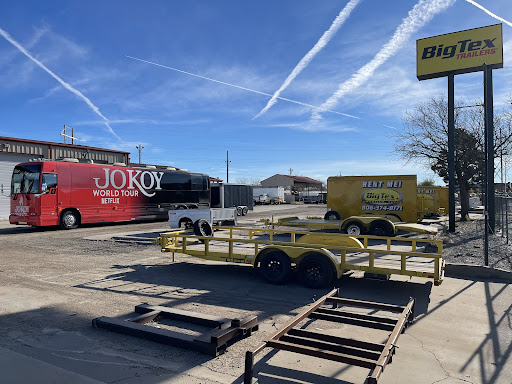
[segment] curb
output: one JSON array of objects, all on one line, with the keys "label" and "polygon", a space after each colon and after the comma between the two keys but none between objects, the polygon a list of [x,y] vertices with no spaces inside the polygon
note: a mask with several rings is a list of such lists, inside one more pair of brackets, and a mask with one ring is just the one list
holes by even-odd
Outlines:
[{"label": "curb", "polygon": [[453,277],[468,278],[474,278],[487,279],[498,280],[508,282],[512,282],[512,272],[492,268],[483,266],[462,264],[448,264],[448,262],[445,266],[445,276]]}]

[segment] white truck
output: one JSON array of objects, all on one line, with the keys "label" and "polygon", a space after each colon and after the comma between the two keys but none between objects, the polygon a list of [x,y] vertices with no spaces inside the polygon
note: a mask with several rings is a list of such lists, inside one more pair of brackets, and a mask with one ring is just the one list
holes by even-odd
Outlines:
[{"label": "white truck", "polygon": [[255,204],[281,204],[285,202],[284,191],[284,187],[253,187],[253,199]]},{"label": "white truck", "polygon": [[182,226],[186,228],[194,228],[194,233],[198,236],[211,236],[212,232],[212,225],[229,222],[236,226],[237,216],[237,208],[209,208],[203,209],[199,209],[174,209],[168,211],[169,223],[170,228],[181,228]]}]

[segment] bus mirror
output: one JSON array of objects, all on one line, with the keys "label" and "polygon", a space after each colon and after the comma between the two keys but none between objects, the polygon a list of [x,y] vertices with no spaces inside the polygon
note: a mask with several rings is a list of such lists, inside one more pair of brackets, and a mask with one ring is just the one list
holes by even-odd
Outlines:
[{"label": "bus mirror", "polygon": [[47,191],[47,184],[45,183],[42,184],[42,188],[41,192],[43,193],[46,193]]}]

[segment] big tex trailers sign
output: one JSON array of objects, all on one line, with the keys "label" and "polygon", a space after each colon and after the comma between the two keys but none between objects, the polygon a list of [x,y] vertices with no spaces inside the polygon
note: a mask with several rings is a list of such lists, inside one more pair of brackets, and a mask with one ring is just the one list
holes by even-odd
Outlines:
[{"label": "big tex trailers sign", "polygon": [[484,63],[492,69],[503,68],[502,24],[498,24],[489,26],[452,33],[417,40],[417,79],[422,80],[446,76],[450,73],[458,74],[481,71]]}]

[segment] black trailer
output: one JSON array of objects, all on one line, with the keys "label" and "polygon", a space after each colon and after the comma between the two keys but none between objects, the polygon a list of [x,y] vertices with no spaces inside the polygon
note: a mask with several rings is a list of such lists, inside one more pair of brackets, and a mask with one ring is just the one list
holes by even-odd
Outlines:
[{"label": "black trailer", "polygon": [[248,210],[253,210],[253,186],[242,184],[211,183],[211,206],[214,208],[231,208],[236,207],[239,216],[245,216],[248,212]]}]

